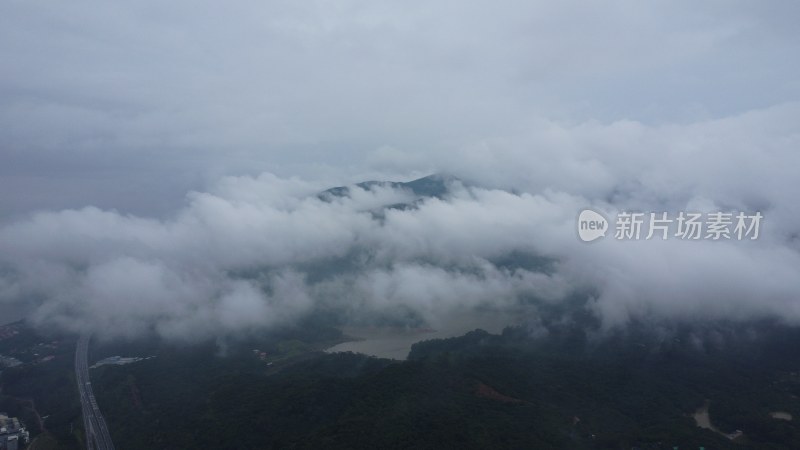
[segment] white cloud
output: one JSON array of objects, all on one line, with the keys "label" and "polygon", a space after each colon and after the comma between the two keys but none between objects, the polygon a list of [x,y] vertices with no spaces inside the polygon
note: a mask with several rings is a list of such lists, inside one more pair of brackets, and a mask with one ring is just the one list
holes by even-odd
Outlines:
[{"label": "white cloud", "polygon": [[[147,2],[111,6],[79,1],[60,6],[34,1],[7,1],[0,6],[0,59],[9,62],[0,73],[0,251],[0,300],[34,302],[38,322],[129,335],[151,330],[174,338],[284,323],[324,302],[347,302],[348,290],[370,309],[401,303],[433,315],[447,308],[497,301],[504,306],[527,294],[556,299],[570,288],[597,288],[596,310],[609,324],[624,322],[632,314],[742,318],[764,314],[798,320],[796,268],[800,244],[798,190],[798,58],[797,6],[789,1],[763,7],[747,2],[643,2],[622,0],[592,6],[582,2],[413,2],[399,6],[381,2],[247,2],[223,6],[193,2]],[[587,205],[608,211],[701,208],[760,210],[766,216],[761,240],[745,243],[578,243],[573,231],[576,213]],[[353,189],[351,198],[322,203],[315,195],[325,188],[366,175],[379,179],[430,170],[451,173],[484,188],[460,188],[448,199],[430,199],[415,210],[390,210],[380,220],[371,214],[378,206],[409,200],[407,191]],[[558,259],[555,275],[503,271],[487,262],[514,250],[528,251]],[[353,271],[315,285],[304,278],[306,266],[355,257]]]}]

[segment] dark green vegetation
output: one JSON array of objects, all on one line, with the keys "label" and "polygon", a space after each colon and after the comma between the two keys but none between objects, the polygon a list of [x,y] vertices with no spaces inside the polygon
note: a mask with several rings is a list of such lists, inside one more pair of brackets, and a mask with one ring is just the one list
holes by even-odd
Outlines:
[{"label": "dark green vegetation", "polygon": [[[800,438],[798,423],[770,418],[771,411],[784,411],[800,418],[800,331],[762,322],[745,327],[722,324],[657,328],[637,324],[624,331],[593,338],[576,326],[552,325],[533,328],[509,328],[501,336],[475,331],[462,337],[416,344],[407,362],[395,362],[351,354],[300,353],[281,360],[279,343],[269,348],[268,361],[261,361],[245,344],[226,343],[227,356],[215,356],[217,345],[157,348],[157,358],[130,365],[94,369],[95,388],[118,448],[607,448],[775,448],[797,448]],[[708,400],[712,423],[723,432],[744,431],[735,442],[718,433],[698,428],[690,415]]]},{"label": "dark green vegetation", "polygon": [[[342,339],[336,330],[314,323],[277,332],[232,340],[179,345],[150,340],[134,342],[94,342],[89,356],[92,362],[110,355],[156,357],[132,364],[92,369],[93,389],[119,449],[252,448],[470,448],[665,449],[728,448],[795,449],[800,441],[800,330],[773,323],[664,325],[633,324],[622,332],[591,332],[590,318],[577,316],[542,322],[533,327],[508,328],[499,336],[476,330],[462,337],[417,343],[404,363],[351,354],[324,354],[318,350]],[[38,433],[36,412],[45,417],[49,448],[80,448],[82,433],[72,370],[73,340],[60,339],[58,346],[22,326],[20,335],[0,342],[2,354],[15,354],[25,365],[2,371],[3,394],[0,409],[23,418],[34,433]],[[691,414],[707,403],[716,432],[697,427]],[[794,421],[771,418],[775,410],[792,414]],[[742,430],[744,434],[733,441],[722,434]],[[54,358],[41,363],[46,348]]]},{"label": "dark green vegetation", "polygon": [[[74,371],[74,361],[77,336],[54,334],[34,330],[21,322],[1,328],[0,355],[13,357],[22,362],[18,367],[0,368],[0,411],[22,419],[30,432],[36,449],[85,449],[83,424]],[[144,339],[131,343],[92,343],[89,359],[93,362],[112,355],[135,356],[157,355],[160,359],[154,367],[165,368],[164,384],[157,383],[151,387],[171,389],[176,386],[184,386],[180,392],[156,391],[157,395],[169,400],[175,395],[182,395],[187,401],[173,410],[166,410],[154,420],[166,422],[182,415],[193,405],[191,399],[202,400],[202,394],[191,391],[201,382],[223,374],[237,375],[267,368],[274,373],[287,364],[292,364],[315,356],[319,350],[342,341],[341,333],[335,329],[321,325],[311,319],[294,328],[278,330],[270,334],[254,335],[230,343],[231,353],[224,355],[229,343],[221,341],[181,346],[167,345],[153,339]],[[252,345],[257,345],[260,350],[269,352],[269,356],[262,360],[252,353]],[[93,383],[109,367],[90,369]],[[112,402],[100,400],[101,408],[105,415],[106,405],[114,406]],[[172,361],[177,365],[159,365],[161,361]],[[120,448],[132,448],[124,443]]]},{"label": "dark green vegetation", "polygon": [[80,405],[74,375],[74,365],[75,337],[36,332],[19,322],[5,327],[7,337],[0,339],[0,354],[14,357],[24,363],[20,366],[2,369],[0,380],[0,410],[22,419],[33,437],[40,437],[36,444],[36,448],[56,448],[69,449],[82,449],[83,432]]}]

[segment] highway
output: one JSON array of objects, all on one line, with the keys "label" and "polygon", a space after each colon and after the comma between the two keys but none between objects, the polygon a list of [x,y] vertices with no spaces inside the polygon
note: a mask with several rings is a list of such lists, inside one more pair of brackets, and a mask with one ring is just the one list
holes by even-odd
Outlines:
[{"label": "highway", "polygon": [[93,393],[89,375],[88,358],[88,346],[90,338],[90,334],[84,334],[80,336],[77,344],[75,360],[75,369],[78,387],[81,401],[86,439],[87,450],[113,450],[114,448],[106,423],[99,409]]}]

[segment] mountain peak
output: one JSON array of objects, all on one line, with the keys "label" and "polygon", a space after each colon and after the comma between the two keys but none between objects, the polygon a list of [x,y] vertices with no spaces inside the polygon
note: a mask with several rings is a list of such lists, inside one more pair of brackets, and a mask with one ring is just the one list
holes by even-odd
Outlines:
[{"label": "mountain peak", "polygon": [[[358,183],[354,185],[362,189],[369,190],[375,187],[389,187],[395,189],[405,189],[410,191],[415,195],[419,197],[428,197],[443,198],[449,191],[449,187],[452,183],[460,181],[458,178],[452,175],[443,173],[436,173],[406,182],[382,181],[373,180]],[[336,197],[350,196],[350,186],[338,186],[324,191],[317,196],[321,199],[329,201]]]}]

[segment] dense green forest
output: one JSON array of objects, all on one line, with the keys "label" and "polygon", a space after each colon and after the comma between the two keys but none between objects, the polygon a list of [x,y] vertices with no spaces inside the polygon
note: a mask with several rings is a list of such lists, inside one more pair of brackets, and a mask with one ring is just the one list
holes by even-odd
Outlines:
[{"label": "dense green forest", "polygon": [[[623,330],[600,332],[575,320],[509,328],[497,336],[478,330],[456,338],[415,343],[406,361],[394,361],[350,353],[326,354],[319,349],[342,338],[337,329],[309,326],[246,338],[177,345],[148,339],[135,342],[96,342],[92,347],[91,361],[112,355],[155,357],[131,364],[92,369],[93,385],[118,449],[256,448],[521,448],[614,449],[732,448],[793,449],[800,443],[800,344],[800,330],[773,323],[727,324],[633,324]],[[63,448],[75,448],[80,441],[79,414],[70,373],[72,355],[64,349],[50,365],[30,365],[3,371],[4,406],[13,408],[15,398],[36,398],[37,408],[54,410],[44,423]],[[716,431],[698,427],[692,414],[706,405]],[[776,419],[769,414],[778,411],[790,414],[795,420]],[[25,415],[24,407],[10,412]]]},{"label": "dense green forest", "polygon": [[37,449],[59,448],[64,449],[83,449],[83,427],[79,400],[74,375],[74,356],[76,337],[43,331],[35,331],[20,322],[2,328],[14,332],[13,337],[0,338],[0,354],[16,358],[24,364],[11,368],[1,368],[0,383],[0,411],[21,419],[33,436],[38,436]]},{"label": "dense green forest", "polygon": [[[652,324],[631,327],[622,332],[594,336],[577,326],[550,326],[545,336],[525,328],[509,328],[499,336],[476,330],[462,337],[417,343],[404,363],[351,354],[305,353],[306,357],[275,367],[253,357],[246,344],[229,344],[226,356],[214,355],[213,346],[164,349],[156,358],[128,366],[97,369],[97,388],[119,448],[470,448],[708,448],[798,448],[800,429],[795,422],[771,418],[769,412],[782,410],[800,418],[797,397],[800,393],[800,332],[774,324],[760,323],[746,326],[727,324],[673,326],[654,331]],[[699,428],[690,415],[707,402],[717,432]],[[744,431],[735,441],[721,434]]]}]

